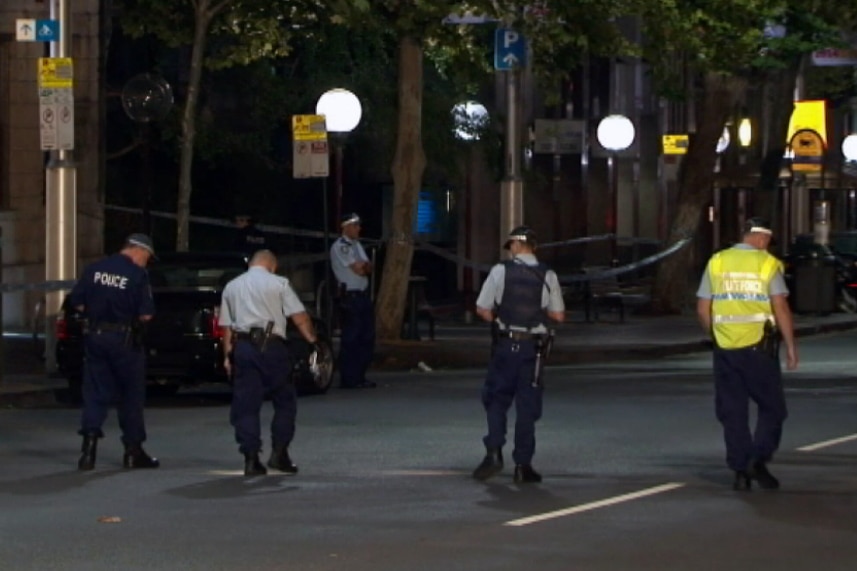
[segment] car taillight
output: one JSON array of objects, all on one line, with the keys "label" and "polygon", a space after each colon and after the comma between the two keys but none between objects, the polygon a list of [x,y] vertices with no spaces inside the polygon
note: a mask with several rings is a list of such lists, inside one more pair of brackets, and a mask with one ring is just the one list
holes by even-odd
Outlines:
[{"label": "car taillight", "polygon": [[55,336],[57,340],[66,340],[69,338],[69,334],[66,319],[64,315],[59,315],[56,321],[55,326]]},{"label": "car taillight", "polygon": [[223,328],[219,324],[219,308],[215,307],[209,314],[209,333],[212,338],[218,340],[223,338]]}]

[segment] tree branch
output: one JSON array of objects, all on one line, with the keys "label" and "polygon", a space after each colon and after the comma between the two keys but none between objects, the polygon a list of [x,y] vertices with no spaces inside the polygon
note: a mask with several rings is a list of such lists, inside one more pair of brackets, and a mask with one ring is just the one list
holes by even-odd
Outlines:
[{"label": "tree branch", "polygon": [[135,139],[134,141],[124,148],[118,151],[111,153],[106,156],[107,161],[119,158],[131,152],[140,146],[142,141],[139,139]]}]

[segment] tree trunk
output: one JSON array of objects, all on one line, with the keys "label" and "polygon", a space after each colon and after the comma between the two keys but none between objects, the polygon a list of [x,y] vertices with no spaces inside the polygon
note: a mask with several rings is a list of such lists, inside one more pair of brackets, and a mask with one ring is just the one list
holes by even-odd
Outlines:
[{"label": "tree trunk", "polygon": [[189,228],[190,202],[192,191],[192,172],[196,131],[195,126],[205,47],[208,30],[211,19],[208,0],[200,0],[196,8],[194,35],[189,72],[189,78],[181,125],[182,133],[178,196],[177,203],[177,220],[176,251],[185,251],[189,250]]},{"label": "tree trunk", "polygon": [[398,99],[398,128],[396,150],[391,171],[394,183],[394,191],[392,221],[392,234],[388,239],[377,305],[377,334],[380,340],[392,340],[400,337],[405,308],[411,264],[413,255],[413,225],[426,161],[422,142],[423,53],[421,44],[414,37],[402,37],[399,42]]},{"label": "tree trunk", "polygon": [[[717,160],[716,145],[739,97],[744,93],[745,81],[740,79],[710,72],[703,79],[702,91],[697,98],[697,132],[690,137],[690,145],[680,168],[677,212],[672,221],[669,240],[670,244],[697,234],[704,209],[711,200],[714,179],[713,172]],[[681,313],[688,291],[690,271],[693,267],[693,247],[685,247],[660,262],[656,273],[653,291],[653,310],[658,313]]]}]

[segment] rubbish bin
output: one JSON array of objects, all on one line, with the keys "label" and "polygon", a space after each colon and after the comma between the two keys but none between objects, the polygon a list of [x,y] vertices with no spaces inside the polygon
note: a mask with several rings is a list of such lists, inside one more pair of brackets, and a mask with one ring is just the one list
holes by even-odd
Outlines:
[{"label": "rubbish bin", "polygon": [[836,257],[831,254],[818,254],[802,257],[795,260],[793,290],[791,294],[795,313],[807,313],[828,314],[834,312],[836,308]]}]

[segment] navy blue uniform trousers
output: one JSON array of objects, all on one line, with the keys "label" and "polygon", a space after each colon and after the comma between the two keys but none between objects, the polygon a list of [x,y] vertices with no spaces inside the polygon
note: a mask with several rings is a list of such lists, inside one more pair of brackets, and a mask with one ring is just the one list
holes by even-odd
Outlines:
[{"label": "navy blue uniform trousers", "polygon": [[296,394],[294,386],[290,381],[290,360],[286,344],[280,340],[270,339],[264,352],[248,340],[238,340],[234,346],[233,357],[233,394],[231,406],[230,420],[235,430],[235,437],[241,452],[245,454],[257,453],[262,449],[260,410],[266,395],[270,395],[274,410],[271,428],[272,446],[288,446],[293,438],[295,430],[296,406]]},{"label": "navy blue uniform trousers", "polygon": [[341,385],[346,386],[353,386],[364,382],[366,373],[372,361],[375,341],[375,320],[373,304],[368,295],[364,294],[357,295],[347,294],[342,301],[341,312],[341,341],[339,358]]},{"label": "navy blue uniform trousers", "polygon": [[122,434],[122,442],[127,445],[138,445],[146,440],[146,435],[143,411],[145,402],[145,357],[142,348],[126,347],[125,342],[125,334],[118,332],[87,333],[84,343],[85,351],[84,374],[82,390],[83,404],[80,435],[93,434],[103,436],[102,427],[112,403],[116,402],[118,419]]},{"label": "navy blue uniform trousers", "polygon": [[[768,462],[780,445],[782,429],[787,413],[779,361],[758,350],[746,348],[733,350],[715,349],[713,358],[715,382],[716,415],[723,427],[727,455],[726,459],[728,467],[737,471],[746,470],[752,460]],[[750,399],[757,404],[757,419],[755,431],[752,435],[749,426],[749,407]]]},{"label": "navy blue uniform trousers", "polygon": [[530,464],[535,451],[535,422],[542,416],[542,405],[543,387],[532,387],[535,371],[536,350],[534,341],[517,341],[509,339],[500,339],[494,349],[485,383],[482,392],[482,401],[487,415],[488,433],[483,440],[486,448],[502,448],[506,441],[507,425],[507,413],[514,399],[516,407],[516,418],[513,457],[516,464]]}]

